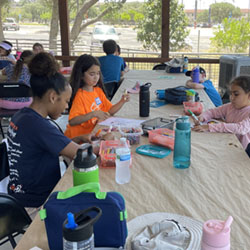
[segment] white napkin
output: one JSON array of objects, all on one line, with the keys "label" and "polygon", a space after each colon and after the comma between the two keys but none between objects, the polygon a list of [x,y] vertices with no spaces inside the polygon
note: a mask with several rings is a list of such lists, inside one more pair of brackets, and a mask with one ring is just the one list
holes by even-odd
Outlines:
[{"label": "white napkin", "polygon": [[177,222],[173,220],[162,220],[164,221],[154,223],[154,224],[146,226],[142,231],[133,237],[131,242],[132,244],[132,250],[167,250],[165,249],[172,250],[183,250],[187,248],[189,244],[190,240],[190,233],[182,226]]}]

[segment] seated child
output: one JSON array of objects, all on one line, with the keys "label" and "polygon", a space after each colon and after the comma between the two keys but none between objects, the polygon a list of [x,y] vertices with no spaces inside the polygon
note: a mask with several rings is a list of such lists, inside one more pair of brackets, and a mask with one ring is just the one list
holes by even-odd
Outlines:
[{"label": "seated child", "polygon": [[[219,94],[213,85],[213,84],[210,80],[206,80],[206,74],[205,70],[201,67],[200,68],[200,78],[199,76],[200,82],[198,83],[196,83],[191,80],[189,80],[186,82],[186,86],[190,88],[197,89],[204,89],[207,94],[216,107],[222,105],[222,100]],[[193,71],[187,71],[185,74],[186,76],[190,76],[192,80],[193,79],[192,72]]]},{"label": "seated child", "polygon": [[36,54],[41,53],[39,52],[44,52],[44,48],[42,44],[40,43],[34,43],[32,49],[33,49],[33,53]]},{"label": "seated child", "polygon": [[239,76],[232,80],[231,84],[231,88],[230,95],[231,102],[223,105],[219,107],[205,111],[199,118],[200,122],[205,122],[211,119],[221,119],[225,121],[223,122],[216,123],[205,125],[198,125],[198,122],[194,120],[196,126],[192,129],[195,131],[223,132],[226,133],[233,133],[236,135],[243,146],[245,150],[250,142],[250,76]]},{"label": "seated child", "polygon": [[[120,46],[117,44],[117,48],[115,54],[116,56],[120,56],[121,52]],[[129,70],[129,69],[126,63],[122,57],[124,66],[124,72],[128,72]]]},{"label": "seated child", "polygon": [[31,105],[20,110],[12,117],[7,133],[8,145],[9,145],[8,154],[10,165],[10,178],[8,186],[8,193],[17,199],[25,207],[40,207],[45,201],[61,177],[59,162],[59,155],[64,156],[70,159],[74,159],[77,151],[81,146],[76,143],[90,142],[90,135],[83,135],[70,139],[64,136],[58,128],[52,124],[46,117],[56,120],[68,106],[72,91],[71,87],[60,73],[58,73],[58,67],[53,57],[47,53],[41,52],[34,57],[29,64],[29,68],[31,75],[30,81],[33,97],[33,101]]},{"label": "seated child", "polygon": [[72,98],[72,104],[69,115],[69,123],[65,132],[65,135],[70,138],[74,137],[78,135],[91,133],[98,121],[107,119],[109,116],[114,114],[120,110],[124,103],[129,101],[129,95],[127,94],[123,95],[120,101],[113,105],[107,98],[104,92],[104,88],[101,80],[100,65],[98,59],[90,55],[84,54],[79,57],[75,63],[72,70],[70,81],[71,86],[73,91]]},{"label": "seated child", "polygon": [[6,65],[7,67],[8,63],[4,63],[4,61],[8,61],[12,63],[13,64],[15,64],[16,60],[14,56],[14,55],[11,54],[12,47],[13,47],[12,43],[11,43],[7,41],[2,41],[0,44],[0,59],[2,62],[0,66],[0,69],[3,69]]},{"label": "seated child", "polygon": [[124,63],[123,59],[115,54],[117,50],[117,45],[115,41],[111,39],[104,41],[103,45],[103,49],[106,54],[106,56],[99,57],[100,64],[101,66],[101,70],[103,77],[103,82],[108,95],[109,100],[111,100],[115,93],[118,88],[118,85],[122,76],[124,75]]},{"label": "seated child", "polygon": [[[10,82],[22,82],[27,85],[30,86],[30,75],[28,67],[28,64],[32,58],[33,54],[31,50],[26,50],[24,51],[23,51],[20,57],[17,61],[15,65],[11,64],[7,65],[3,70],[2,73],[7,75],[7,81]],[[21,98],[6,98],[0,99],[0,106],[1,108],[10,109],[20,109],[22,108],[30,105],[32,100],[28,97],[23,97]]]}]

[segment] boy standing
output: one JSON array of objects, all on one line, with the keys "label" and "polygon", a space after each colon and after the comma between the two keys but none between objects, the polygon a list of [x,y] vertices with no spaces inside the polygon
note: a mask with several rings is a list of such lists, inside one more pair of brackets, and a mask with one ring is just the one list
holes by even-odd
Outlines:
[{"label": "boy standing", "polygon": [[122,76],[124,75],[124,66],[123,59],[120,57],[115,55],[116,49],[117,49],[117,45],[115,41],[111,39],[104,41],[103,45],[103,49],[106,54],[106,56],[99,57],[99,59],[101,66],[101,70],[103,77],[103,82],[105,87],[108,94],[108,98],[111,100],[118,88],[121,77]]},{"label": "boy standing", "polygon": [[184,74],[191,77],[191,80],[189,80],[186,82],[186,86],[190,88],[197,89],[204,89],[207,94],[215,106],[217,107],[222,105],[222,100],[219,94],[213,85],[213,84],[210,80],[206,80],[206,74],[205,70],[201,67],[199,67],[200,73],[199,79],[199,83],[193,82],[193,69],[192,71],[188,71]]}]

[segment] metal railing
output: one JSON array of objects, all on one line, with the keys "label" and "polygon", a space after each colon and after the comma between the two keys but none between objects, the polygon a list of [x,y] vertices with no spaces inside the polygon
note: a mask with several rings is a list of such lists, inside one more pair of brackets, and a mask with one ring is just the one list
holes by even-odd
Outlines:
[{"label": "metal railing", "polygon": [[[190,62],[188,68],[191,69],[198,64],[206,70],[207,76],[208,79],[212,80],[213,84],[218,88],[219,73],[219,57],[226,54],[220,53],[206,53],[202,52],[198,53],[190,52],[170,52],[170,57],[165,60],[161,56],[159,52],[154,52],[150,51],[122,48],[122,56],[125,60],[127,64],[130,69],[143,70],[151,70],[157,63],[161,63],[166,61],[173,57],[180,58],[186,56],[188,57]],[[85,53],[90,54],[97,57],[104,55],[103,50],[101,46],[90,46],[84,45],[80,42],[75,43],[71,49],[71,56],[66,58],[61,55],[61,44],[60,40],[57,40],[56,44],[56,48],[51,51],[56,55],[58,60],[69,60],[72,66],[75,59],[80,55]],[[49,41],[46,39],[41,39],[37,40],[33,39],[13,39],[9,38],[8,40],[13,43],[13,48],[20,48],[23,50],[28,49],[32,49],[32,47],[35,42],[39,42],[43,44],[45,50],[48,51],[50,50],[49,45]],[[236,54],[239,55],[249,55],[246,53]]]}]

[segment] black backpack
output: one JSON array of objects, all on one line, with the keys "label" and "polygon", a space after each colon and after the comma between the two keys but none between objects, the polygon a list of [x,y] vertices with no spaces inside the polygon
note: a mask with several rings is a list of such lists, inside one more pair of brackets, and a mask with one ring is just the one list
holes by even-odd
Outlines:
[{"label": "black backpack", "polygon": [[[189,90],[190,88],[183,86],[177,86],[179,87],[165,89],[165,99],[167,103],[170,103],[176,105],[180,105],[187,101],[187,95],[186,90]],[[200,100],[199,95],[196,91],[195,98],[195,100],[196,102]]]}]

